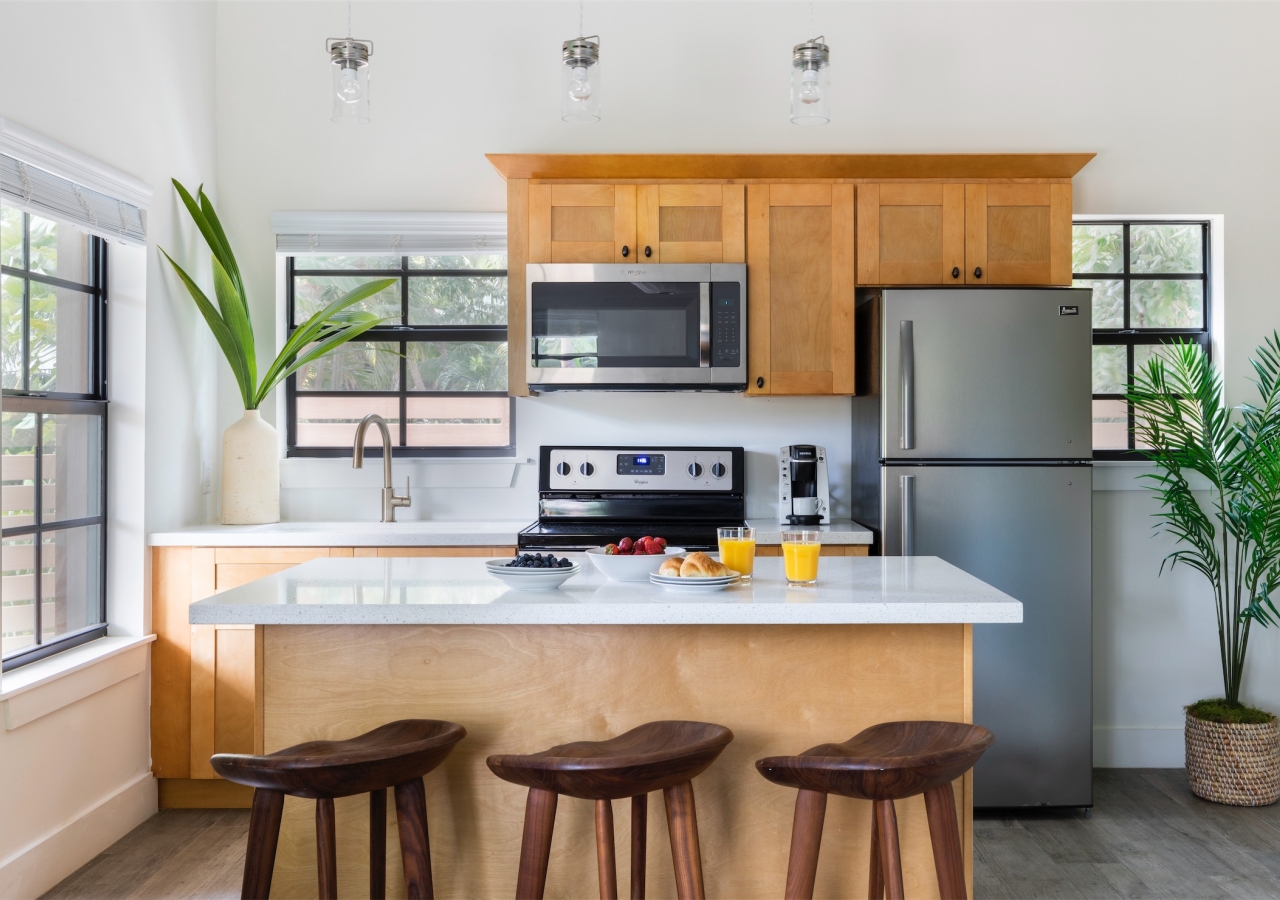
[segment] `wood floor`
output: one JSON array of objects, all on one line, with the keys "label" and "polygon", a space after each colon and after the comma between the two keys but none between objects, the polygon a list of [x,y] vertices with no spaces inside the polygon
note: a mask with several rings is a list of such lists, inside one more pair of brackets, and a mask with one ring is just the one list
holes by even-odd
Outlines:
[{"label": "wood floor", "polygon": [[[1231,808],[1203,802],[1189,793],[1182,770],[1095,770],[1095,806],[1091,814],[1021,814],[1017,816],[980,816],[975,823],[975,898],[1193,898],[1280,898],[1280,805],[1255,809]],[[119,898],[236,898],[239,890],[248,820],[247,810],[166,810],[146,822],[45,895],[58,900],[115,900]]]}]

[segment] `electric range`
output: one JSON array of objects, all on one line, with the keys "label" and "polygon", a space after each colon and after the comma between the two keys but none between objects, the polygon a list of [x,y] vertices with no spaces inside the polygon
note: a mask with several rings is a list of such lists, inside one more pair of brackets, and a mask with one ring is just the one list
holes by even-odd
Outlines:
[{"label": "electric range", "polygon": [[539,519],[518,534],[518,547],[522,550],[584,550],[617,541],[623,537],[662,536],[671,545],[693,550],[714,550],[717,546],[717,527],[745,525],[745,454],[743,448],[704,447],[620,446],[542,446],[539,459]]}]

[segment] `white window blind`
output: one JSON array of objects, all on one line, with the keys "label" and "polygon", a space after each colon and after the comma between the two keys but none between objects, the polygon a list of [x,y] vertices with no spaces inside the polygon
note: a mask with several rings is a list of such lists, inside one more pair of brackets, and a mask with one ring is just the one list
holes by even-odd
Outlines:
[{"label": "white window blind", "polygon": [[506,253],[506,217],[504,213],[372,213],[278,212],[271,215],[272,228],[276,236],[276,251],[282,254],[390,254],[406,255],[423,254],[442,255],[479,252]]},{"label": "white window blind", "polygon": [[6,120],[0,120],[0,202],[39,216],[70,224],[106,239],[136,244],[146,244],[146,211],[151,194],[150,186]]}]

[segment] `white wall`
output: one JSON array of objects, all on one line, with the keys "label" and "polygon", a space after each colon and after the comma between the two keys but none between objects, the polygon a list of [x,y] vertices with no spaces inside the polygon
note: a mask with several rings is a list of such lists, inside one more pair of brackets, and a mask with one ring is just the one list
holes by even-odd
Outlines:
[{"label": "white wall", "polygon": [[[502,181],[483,158],[485,152],[866,152],[1097,151],[1098,157],[1076,178],[1077,213],[1224,213],[1231,230],[1226,287],[1226,364],[1231,400],[1243,399],[1247,352],[1277,324],[1272,250],[1280,241],[1280,172],[1273,161],[1280,128],[1274,109],[1280,70],[1271,37],[1280,30],[1280,5],[1258,3],[817,3],[817,26],[833,48],[831,125],[817,129],[794,128],[786,120],[789,46],[807,36],[805,3],[617,2],[588,4],[585,28],[602,35],[604,120],[596,126],[569,126],[558,120],[558,43],[577,32],[575,3],[361,3],[355,5],[355,33],[375,40],[372,124],[352,131],[328,123],[324,40],[344,27],[344,5],[334,2],[222,3],[219,8],[218,173],[223,208],[255,296],[258,328],[271,327],[272,259],[268,213],[283,209],[500,210],[504,202]],[[1139,491],[1098,492],[1095,517],[1096,715],[1100,764],[1175,764],[1181,760],[1181,705],[1219,690],[1209,596],[1190,573],[1155,576],[1169,542],[1149,537],[1151,501]],[[546,435],[587,442],[660,432],[673,441],[739,443],[765,454],[786,440],[817,439],[847,459],[848,448],[834,439],[849,413],[841,401],[771,401],[678,395],[664,398],[570,396],[519,402],[520,456],[530,457]],[[533,477],[522,469],[513,490],[419,492],[414,507],[447,515],[532,513]],[[1262,633],[1252,643],[1248,699],[1280,711],[1280,635]],[[310,517],[331,517],[354,497],[333,504],[307,492],[286,492],[286,509]],[[770,503],[772,487],[762,473],[751,483],[753,508]],[[370,491],[353,514],[371,517],[377,501]],[[687,49],[704,36],[710,49],[700,59]],[[686,100],[688,84],[697,84],[706,102]]]},{"label": "white wall", "polygon": [[[200,433],[213,434],[214,362],[203,327],[186,297],[170,294],[157,257],[156,244],[188,259],[196,252],[190,229],[178,219],[168,178],[214,185],[214,47],[216,8],[213,3],[77,2],[52,3],[0,1],[0,32],[7,36],[6,78],[0,81],[0,115],[151,184],[157,193],[147,220],[150,242],[146,250],[113,247],[110,393],[112,400],[112,503],[110,615],[114,634],[143,635],[151,630],[145,595],[148,565],[142,538],[146,532],[202,520],[208,515],[198,484]],[[37,896],[117,839],[155,810],[155,786],[149,770],[149,672],[144,671],[0,736],[0,897]]]}]

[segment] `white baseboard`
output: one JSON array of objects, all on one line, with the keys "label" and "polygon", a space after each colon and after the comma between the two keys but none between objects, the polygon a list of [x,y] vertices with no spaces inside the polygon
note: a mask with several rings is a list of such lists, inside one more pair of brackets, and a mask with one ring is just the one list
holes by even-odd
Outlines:
[{"label": "white baseboard", "polygon": [[1094,766],[1100,768],[1182,768],[1185,764],[1184,728],[1180,725],[1172,727],[1112,727],[1094,726]]},{"label": "white baseboard", "polygon": [[151,816],[157,812],[157,782],[150,772],[144,772],[112,794],[79,814],[58,828],[40,837],[0,863],[0,897],[13,900],[39,897]]}]

